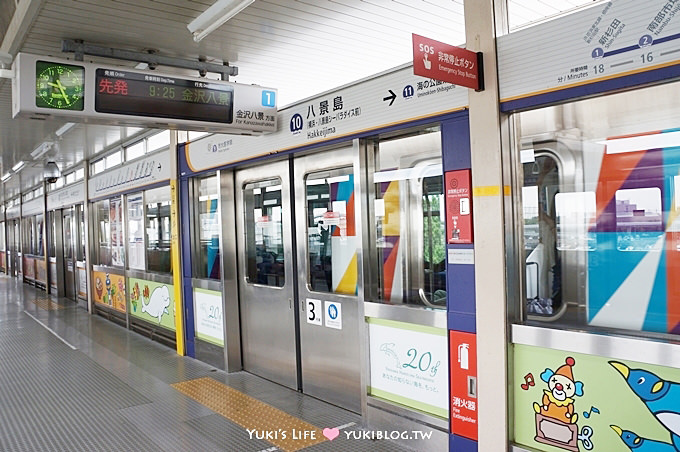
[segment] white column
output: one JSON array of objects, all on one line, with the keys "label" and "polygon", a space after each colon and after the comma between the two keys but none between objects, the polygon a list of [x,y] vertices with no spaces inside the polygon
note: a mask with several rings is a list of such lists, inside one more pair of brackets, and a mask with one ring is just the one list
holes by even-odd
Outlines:
[{"label": "white column", "polygon": [[494,19],[494,9],[505,5],[505,0],[465,0],[466,49],[484,53],[484,92],[469,92],[471,153],[474,220],[477,347],[478,391],[477,409],[478,413],[479,451],[505,451],[508,447],[507,332],[506,311],[506,287],[505,274],[503,197],[505,193],[502,177],[501,121],[499,102],[495,38],[497,31]]}]

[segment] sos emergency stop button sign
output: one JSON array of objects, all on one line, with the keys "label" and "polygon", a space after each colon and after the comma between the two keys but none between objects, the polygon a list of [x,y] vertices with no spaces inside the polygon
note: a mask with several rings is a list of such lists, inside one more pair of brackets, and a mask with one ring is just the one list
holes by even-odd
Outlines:
[{"label": "sos emergency stop button sign", "polygon": [[481,91],[483,87],[482,56],[481,52],[475,52],[462,48],[450,45],[418,35],[412,33],[413,51],[413,60],[414,74],[417,75],[466,87]]}]

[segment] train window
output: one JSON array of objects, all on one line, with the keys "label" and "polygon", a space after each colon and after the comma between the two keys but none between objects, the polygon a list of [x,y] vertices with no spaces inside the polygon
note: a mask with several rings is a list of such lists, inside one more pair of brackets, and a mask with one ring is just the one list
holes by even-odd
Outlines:
[{"label": "train window", "polygon": [[0,251],[6,251],[5,234],[5,222],[0,222]]},{"label": "train window", "polygon": [[101,200],[94,204],[96,230],[97,238],[96,242],[98,246],[98,252],[95,258],[98,265],[111,265],[111,240],[109,214],[109,200]]},{"label": "train window", "polygon": [[220,253],[220,230],[221,226],[218,207],[219,189],[218,175],[214,175],[208,177],[202,178],[196,181],[198,196],[198,225],[197,230],[199,231],[197,261],[195,264],[195,272],[198,278],[221,280]]},{"label": "train window", "polygon": [[676,276],[680,265],[680,190],[678,182],[680,170],[680,92],[673,84],[652,87],[523,112],[515,115],[522,149],[517,149],[518,171],[523,187],[520,195],[523,211],[522,237],[524,245],[523,266],[519,273],[524,279],[524,292],[521,297],[527,322],[550,322],[557,327],[607,329],[680,335],[680,282]]},{"label": "train window", "polygon": [[77,260],[83,262],[86,258],[86,252],[85,229],[85,220],[84,207],[82,204],[76,206],[76,211],[77,225],[79,226],[77,235],[80,241],[79,245],[76,249],[77,253]]},{"label": "train window", "polygon": [[145,270],[145,255],[144,232],[144,202],[142,193],[136,193],[127,196],[127,203],[128,219],[127,223],[128,227],[127,235],[128,239],[128,244],[129,268],[134,269]]},{"label": "train window", "polygon": [[146,215],[146,230],[147,246],[146,251],[147,267],[149,271],[156,272],[171,273],[171,263],[170,248],[171,244],[170,229],[170,187],[166,186],[151,190],[145,191]]},{"label": "train window", "polygon": [[[375,244],[369,251],[371,266],[369,277],[373,280],[368,285],[370,298],[381,303],[413,305],[441,309],[446,308],[446,265],[444,196],[441,157],[441,135],[436,127],[414,135],[387,140],[375,141],[373,148],[375,166],[373,176],[375,187],[371,204],[371,242]],[[376,291],[371,294],[370,290],[375,287]]]},{"label": "train window", "polygon": [[310,174],[306,176],[307,229],[308,245],[308,280],[311,290],[322,292],[344,293],[354,295],[357,291],[357,249],[359,245],[355,224],[354,184],[353,169],[350,167]]},{"label": "train window", "polygon": [[72,232],[73,226],[72,215],[73,209],[67,209],[69,210],[64,210],[64,214],[62,218],[63,240],[63,246],[64,258],[71,260],[73,256],[73,236]]},{"label": "train window", "polygon": [[245,225],[247,266],[246,273],[246,279],[249,283],[280,287],[285,284],[285,262],[283,246],[282,197],[282,187],[280,178],[246,184],[243,188],[245,209]]},{"label": "train window", "polygon": [[659,250],[659,238],[663,235],[662,222],[661,193],[659,187],[651,188],[618,189],[615,195],[616,211],[617,249],[621,251],[649,251],[653,249]]}]

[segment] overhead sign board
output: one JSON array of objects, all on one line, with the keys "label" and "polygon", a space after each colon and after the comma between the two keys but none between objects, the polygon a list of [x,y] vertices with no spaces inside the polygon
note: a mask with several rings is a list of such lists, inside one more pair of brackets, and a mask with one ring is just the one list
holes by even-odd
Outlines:
[{"label": "overhead sign board", "polygon": [[97,199],[159,183],[169,181],[170,177],[170,150],[165,150],[122,165],[116,168],[97,175],[89,179],[88,184],[88,192],[89,199]]},{"label": "overhead sign board", "polygon": [[596,93],[624,88],[624,84],[615,80],[623,77],[637,75],[628,83],[637,84],[655,81],[656,77],[674,78],[678,72],[670,67],[680,65],[680,2],[672,0],[621,1],[596,2],[591,7],[497,38],[499,85],[502,109],[508,111],[583,96],[591,96]]},{"label": "overhead sign board", "polygon": [[70,206],[80,203],[83,203],[85,199],[85,184],[82,180],[81,182],[71,185],[59,190],[48,193],[46,202],[48,211]]},{"label": "overhead sign board", "polygon": [[478,91],[483,89],[482,78],[482,64],[481,53],[474,52],[463,48],[447,44],[418,35],[412,33],[413,51],[413,66],[414,74],[474,89]]},{"label": "overhead sign board", "polygon": [[19,53],[14,61],[13,98],[13,116],[36,118],[55,117],[73,121],[108,124],[245,134],[257,134],[276,131],[277,122],[277,90],[253,85],[244,85],[217,80],[161,74],[154,71],[138,71],[129,69]]},{"label": "overhead sign board", "polygon": [[263,135],[258,137],[225,135],[219,134],[207,136],[189,144],[186,148],[186,163],[189,170],[196,172],[260,156],[349,137],[359,133],[463,110],[468,104],[468,90],[434,79],[427,79],[414,75],[410,63],[373,76],[353,84],[330,91],[290,106],[279,112],[280,129],[275,133]]}]

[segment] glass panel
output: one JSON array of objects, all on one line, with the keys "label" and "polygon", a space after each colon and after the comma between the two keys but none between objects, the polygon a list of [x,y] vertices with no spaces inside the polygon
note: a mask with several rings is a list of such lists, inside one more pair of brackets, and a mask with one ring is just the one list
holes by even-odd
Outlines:
[{"label": "glass panel", "polygon": [[357,250],[360,245],[360,239],[356,236],[354,199],[354,179],[351,167],[309,174],[306,178],[307,227],[308,247],[308,282],[311,290],[322,292],[331,292],[355,295],[357,291]]},{"label": "glass panel", "polygon": [[140,157],[144,155],[146,151],[145,142],[143,140],[126,148],[125,153],[126,151],[126,160],[129,161]]},{"label": "glass panel", "polygon": [[122,163],[122,153],[123,152],[119,151],[112,154],[111,154],[104,158],[105,162],[105,166],[107,170],[113,167]]},{"label": "glass panel", "polygon": [[170,142],[170,130],[166,130],[151,136],[147,140],[147,152],[151,152],[169,146]]},{"label": "glass panel", "polygon": [[47,213],[47,218],[48,218],[47,222],[49,226],[48,243],[48,257],[56,257],[56,218],[55,211],[51,211]]},{"label": "glass panel", "polygon": [[68,184],[75,182],[75,174],[73,171],[65,176],[65,183]]},{"label": "glass panel", "polygon": [[529,322],[549,321],[554,328],[575,327],[610,328],[680,335],[680,285],[677,275],[680,264],[680,214],[677,179],[680,172],[680,93],[677,84],[651,87],[517,114],[521,148],[517,153],[522,163],[523,189],[520,196],[524,212],[523,230],[525,253],[525,292],[523,297]]},{"label": "glass panel", "polygon": [[188,133],[188,137],[189,141],[193,141],[204,136],[208,135],[208,132],[193,131],[189,131]]},{"label": "glass panel", "polygon": [[40,214],[35,216],[35,234],[36,240],[34,253],[38,256],[45,256],[44,231],[44,214]]},{"label": "glass panel", "polygon": [[78,223],[77,238],[76,243],[78,244],[77,249],[77,260],[82,262],[85,261],[86,254],[85,229],[85,222],[84,205],[76,205],[76,218],[78,219]]},{"label": "glass panel", "polygon": [[[92,171],[93,175],[99,174],[99,173],[103,172],[106,168],[106,163],[104,159],[97,160],[99,161],[94,162],[92,166],[93,170]],[[58,183],[62,179],[58,179]],[[63,185],[63,180],[62,183]]]},{"label": "glass panel", "polygon": [[63,243],[64,259],[73,259],[73,245],[72,222],[72,211],[70,208],[68,211],[64,210],[63,223]]},{"label": "glass panel", "polygon": [[436,127],[411,136],[374,142],[375,164],[373,177],[375,184],[375,194],[371,202],[371,239],[376,244],[369,250],[371,263],[369,290],[378,290],[369,295],[372,300],[389,304],[407,304],[442,309],[446,307],[446,282],[445,221],[443,183],[441,159],[441,135]]},{"label": "glass panel", "polygon": [[110,233],[111,241],[111,264],[115,266],[125,266],[125,247],[123,229],[123,205],[121,197],[110,199],[109,204]]},{"label": "glass panel", "polygon": [[5,222],[0,222],[0,251],[6,251],[5,232]]},{"label": "glass panel", "polygon": [[81,180],[84,178],[84,168],[81,168],[75,171],[75,177],[76,181]]},{"label": "glass panel", "polygon": [[196,265],[196,273],[199,278],[221,279],[220,260],[220,229],[221,225],[219,216],[218,204],[219,184],[217,175],[197,180],[199,203],[198,201],[199,241],[198,259]]},{"label": "glass panel", "polygon": [[146,253],[149,271],[167,273],[171,272],[171,260],[170,213],[170,187],[166,186],[145,192],[146,208],[146,224],[147,246]]},{"label": "glass panel", "polygon": [[129,268],[134,269],[145,270],[144,241],[144,212],[143,195],[140,193],[132,195],[128,195],[127,199],[128,211],[128,240],[129,262]]},{"label": "glass panel", "polygon": [[96,217],[98,252],[98,256],[96,256],[97,264],[102,265],[111,265],[111,241],[110,218],[109,219],[110,209],[109,200],[102,200],[95,203],[94,208]]},{"label": "glass panel", "polygon": [[246,278],[249,283],[281,287],[285,284],[284,256],[283,243],[281,180],[277,178],[270,180],[246,184],[243,189],[244,197],[247,266],[246,271]]}]

